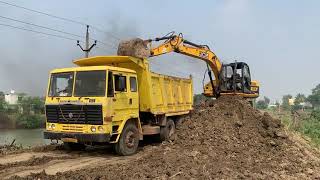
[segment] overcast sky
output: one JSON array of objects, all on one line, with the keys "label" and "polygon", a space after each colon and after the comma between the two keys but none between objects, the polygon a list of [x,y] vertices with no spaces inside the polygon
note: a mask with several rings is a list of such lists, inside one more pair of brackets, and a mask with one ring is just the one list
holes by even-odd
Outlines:
[{"label": "overcast sky", "polygon": [[[107,32],[103,33],[92,28],[92,38],[117,46],[117,40],[111,36],[122,38],[128,38],[137,36],[145,39],[161,36],[171,31],[182,32],[187,39],[200,44],[208,44],[220,58],[223,62],[244,61],[248,63],[251,69],[252,78],[258,80],[261,84],[261,96],[266,95],[273,100],[280,99],[283,94],[310,93],[310,89],[320,83],[319,69],[320,65],[319,57],[320,29],[320,1],[314,0],[303,1],[293,0],[270,0],[266,1],[258,0],[233,0],[181,1],[164,0],[160,1],[140,0],[115,1],[99,0],[94,1],[74,0],[65,1],[61,0],[50,1],[30,0],[13,0],[9,2],[22,6],[94,25]],[[1,53],[0,66],[0,90],[7,92],[11,89],[21,92],[26,92],[32,95],[44,95],[47,83],[48,71],[54,68],[72,66],[71,61],[84,55],[77,46],[75,41],[66,40],[0,26],[1,39],[0,44]],[[202,80],[205,67],[204,63],[198,60],[175,54],[170,54],[151,60],[153,71],[180,76],[194,75],[195,93],[201,93]],[[0,15],[50,27],[72,33],[83,35],[86,30],[83,26],[59,20],[12,7],[0,3]],[[107,55],[116,51],[110,47],[98,42],[98,47],[93,50],[92,55]],[[56,33],[10,21],[0,18],[0,23],[13,25],[44,32]]]}]

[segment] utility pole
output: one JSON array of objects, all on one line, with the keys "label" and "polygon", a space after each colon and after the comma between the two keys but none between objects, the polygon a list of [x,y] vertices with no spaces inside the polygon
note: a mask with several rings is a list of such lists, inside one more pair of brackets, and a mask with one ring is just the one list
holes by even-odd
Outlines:
[{"label": "utility pole", "polygon": [[89,29],[89,25],[87,25],[86,28],[86,33],[85,40],[86,38],[85,45],[85,49],[82,49],[84,48],[80,45],[80,41],[78,39],[77,43],[77,47],[78,45],[82,51],[85,52],[85,58],[88,58],[89,56],[89,54],[91,50],[95,45],[96,47],[97,41],[96,39],[94,43],[94,45],[93,43],[90,47]]}]

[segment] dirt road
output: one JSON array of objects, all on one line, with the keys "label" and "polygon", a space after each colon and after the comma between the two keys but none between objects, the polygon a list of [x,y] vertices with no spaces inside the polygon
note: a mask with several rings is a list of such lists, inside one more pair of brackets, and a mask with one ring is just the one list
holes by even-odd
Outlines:
[{"label": "dirt road", "polygon": [[25,177],[32,174],[44,172],[49,175],[54,175],[58,173],[62,173],[68,171],[73,171],[82,169],[102,166],[120,163],[126,163],[132,160],[136,160],[143,156],[143,154],[139,153],[133,156],[127,157],[122,157],[114,155],[111,150],[107,148],[97,149],[88,150],[80,152],[70,152],[63,150],[57,150],[45,152],[32,152],[34,151],[26,152],[14,153],[10,155],[0,156],[0,169],[1,179],[7,179],[11,178],[15,179],[16,176]]}]

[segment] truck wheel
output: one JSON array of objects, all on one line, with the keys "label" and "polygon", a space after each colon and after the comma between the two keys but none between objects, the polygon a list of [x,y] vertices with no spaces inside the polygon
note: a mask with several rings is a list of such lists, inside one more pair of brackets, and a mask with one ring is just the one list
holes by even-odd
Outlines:
[{"label": "truck wheel", "polygon": [[69,150],[83,150],[85,149],[85,145],[83,144],[77,143],[65,142],[63,143],[64,149]]},{"label": "truck wheel", "polygon": [[168,119],[166,125],[166,126],[160,128],[160,141],[166,141],[171,139],[171,137],[172,139],[175,133],[175,124],[173,120],[172,119]]},{"label": "truck wheel", "polygon": [[115,152],[120,155],[125,156],[135,154],[137,150],[139,143],[139,132],[137,127],[132,123],[127,123],[129,124],[126,124],[122,132],[118,141],[114,146]]}]

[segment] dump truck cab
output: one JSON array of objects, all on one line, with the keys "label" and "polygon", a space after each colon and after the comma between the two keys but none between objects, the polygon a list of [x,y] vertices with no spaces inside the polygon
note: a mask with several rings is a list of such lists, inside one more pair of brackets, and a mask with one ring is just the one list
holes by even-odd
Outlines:
[{"label": "dump truck cab", "polygon": [[191,79],[185,79],[166,76],[157,74],[150,72],[147,60],[139,59],[131,57],[111,56],[104,56],[102,57],[95,57],[78,60],[74,62],[78,67],[56,69],[50,72],[47,94],[45,103],[46,113],[46,130],[44,133],[44,138],[54,140],[60,140],[64,142],[65,146],[71,149],[79,149],[84,148],[86,144],[94,145],[110,143],[114,145],[116,152],[121,155],[129,155],[135,153],[137,149],[139,140],[143,140],[143,135],[151,135],[158,134],[167,137],[169,133],[167,128],[173,125],[173,118],[188,114],[192,108],[192,83]]},{"label": "dump truck cab", "polygon": [[107,66],[90,66],[88,67],[81,67],[57,69],[50,73],[50,80],[46,99],[47,131],[44,136],[50,139],[59,139],[68,142],[107,142],[112,141],[112,134],[118,131],[123,119],[138,118],[139,114],[138,89],[137,84],[137,74],[132,70]]}]

